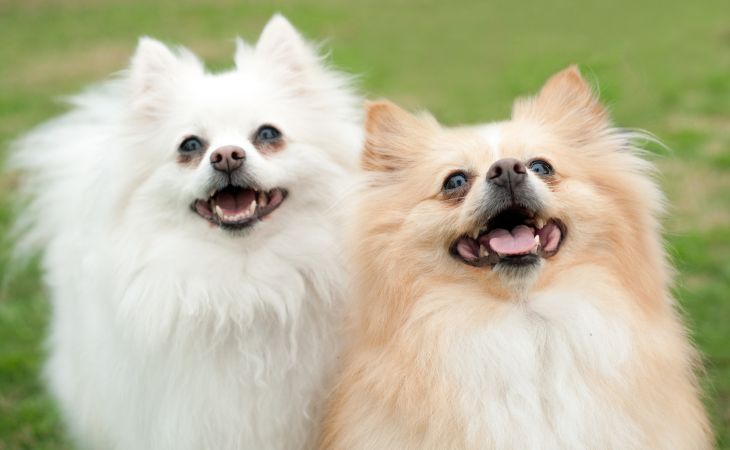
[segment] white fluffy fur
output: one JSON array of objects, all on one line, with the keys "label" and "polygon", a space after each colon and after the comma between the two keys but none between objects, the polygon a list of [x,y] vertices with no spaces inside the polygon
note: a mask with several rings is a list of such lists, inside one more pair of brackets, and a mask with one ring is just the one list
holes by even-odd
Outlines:
[{"label": "white fluffy fur", "polygon": [[[585,267],[573,272],[576,278],[585,280],[584,284],[566,283],[533,295],[526,301],[503,305],[495,315],[495,320],[476,332],[465,333],[444,344],[449,357],[443,362],[448,377],[462,389],[461,401],[466,428],[466,438],[472,448],[499,449],[522,449],[647,448],[641,433],[629,416],[620,413],[614,404],[604,400],[594,388],[591,376],[597,374],[620,385],[623,374],[620,369],[630,358],[634,338],[626,316],[609,306],[618,299],[597,295],[603,286],[610,286],[616,283],[598,267]],[[676,436],[669,436],[667,440],[676,443]]]},{"label": "white fluffy fur", "polygon": [[[316,54],[284,18],[276,15],[267,25],[255,48],[239,41],[234,70],[218,74],[207,74],[199,60],[185,49],[174,52],[153,39],[142,38],[128,72],[75,98],[73,111],[36,129],[17,143],[13,164],[24,173],[29,202],[19,222],[27,245],[43,248],[43,266],[53,305],[46,375],[74,436],[84,448],[133,450],[266,449],[311,448],[316,437],[320,403],[337,350],[337,334],[346,280],[341,250],[337,200],[348,187],[361,142],[359,103],[343,77],[325,68]],[[247,163],[261,186],[286,188],[290,194],[279,209],[244,235],[212,227],[189,208],[195,198],[206,198],[212,169],[207,162],[210,151],[230,143],[246,149]],[[249,140],[257,126],[274,123],[287,139],[286,148],[272,155],[260,155]],[[188,134],[202,135],[211,143],[199,166],[185,167],[176,161],[177,144]]]}]

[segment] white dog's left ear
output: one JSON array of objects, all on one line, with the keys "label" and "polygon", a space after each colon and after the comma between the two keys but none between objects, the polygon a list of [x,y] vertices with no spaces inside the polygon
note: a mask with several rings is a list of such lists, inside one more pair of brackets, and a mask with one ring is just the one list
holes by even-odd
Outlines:
[{"label": "white dog's left ear", "polygon": [[255,52],[259,55],[275,63],[279,67],[284,68],[295,74],[300,74],[317,61],[316,54],[290,22],[280,14],[275,14],[269,21],[264,28],[256,45]]}]

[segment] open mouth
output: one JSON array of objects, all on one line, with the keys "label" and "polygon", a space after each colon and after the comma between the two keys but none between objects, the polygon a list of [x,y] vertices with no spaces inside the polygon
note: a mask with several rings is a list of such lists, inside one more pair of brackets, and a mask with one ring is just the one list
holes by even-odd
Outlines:
[{"label": "open mouth", "polygon": [[489,220],[485,226],[481,227],[472,234],[460,237],[452,246],[451,250],[455,257],[470,265],[477,266],[493,266],[497,264],[503,264],[517,266],[523,266],[535,264],[542,258],[548,258],[558,253],[560,246],[566,235],[565,225],[559,219],[542,217],[539,213],[522,207],[512,207],[501,212]]},{"label": "open mouth", "polygon": [[269,191],[258,191],[248,187],[229,185],[222,189],[212,192],[208,199],[196,199],[191,206],[197,214],[211,223],[222,228],[235,230],[244,228],[252,225],[258,221],[263,219],[280,206],[288,194],[285,190],[277,188]]}]

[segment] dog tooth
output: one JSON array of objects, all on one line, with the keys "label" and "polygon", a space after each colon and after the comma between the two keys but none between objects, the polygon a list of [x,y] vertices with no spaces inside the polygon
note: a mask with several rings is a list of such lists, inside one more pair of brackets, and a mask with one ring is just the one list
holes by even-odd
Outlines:
[{"label": "dog tooth", "polygon": [[248,209],[245,213],[241,214],[245,217],[248,217],[254,215],[257,205],[257,203],[254,199],[250,205]]},{"label": "dog tooth", "polygon": [[215,211],[217,215],[219,218],[223,218],[225,214],[224,213],[220,206],[216,205],[215,206]]},{"label": "dog tooth", "polygon": [[267,193],[263,191],[260,191],[258,195],[258,203],[262,208],[266,206],[268,202]]},{"label": "dog tooth", "polygon": [[479,252],[479,256],[482,257],[486,256],[489,253],[484,245],[480,245]]}]

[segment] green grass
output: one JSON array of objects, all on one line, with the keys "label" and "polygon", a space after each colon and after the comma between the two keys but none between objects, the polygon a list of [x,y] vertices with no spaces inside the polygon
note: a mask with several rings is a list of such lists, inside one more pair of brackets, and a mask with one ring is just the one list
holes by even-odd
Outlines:
[{"label": "green grass", "polygon": [[[0,2],[0,152],[5,153],[11,138],[64,108],[53,100],[124,67],[139,35],[145,34],[191,47],[217,68],[228,66],[236,34],[253,40],[273,11],[282,11],[311,38],[327,38],[334,64],[361,75],[361,88],[369,97],[389,97],[411,108],[428,108],[446,123],[484,121],[506,117],[514,97],[535,91],[548,75],[573,62],[580,63],[585,73],[600,86],[602,98],[611,106],[617,124],[651,130],[672,149],[656,156],[663,175],[663,183],[673,207],[667,220],[668,244],[679,273],[676,291],[707,367],[704,385],[720,448],[730,449],[730,201],[730,53],[730,16],[726,0],[679,2],[618,0],[590,5],[576,0],[529,4],[507,0],[454,2],[385,0],[353,2],[319,0],[311,2],[281,1],[274,8],[264,1],[218,0],[151,1],[131,0],[5,0]],[[69,448],[56,411],[38,379],[49,312],[36,265],[24,268],[8,261],[7,242],[0,261],[3,282],[0,286],[0,450]],[[12,219],[10,205],[15,179],[8,175],[0,177],[0,237],[6,236]]]}]

